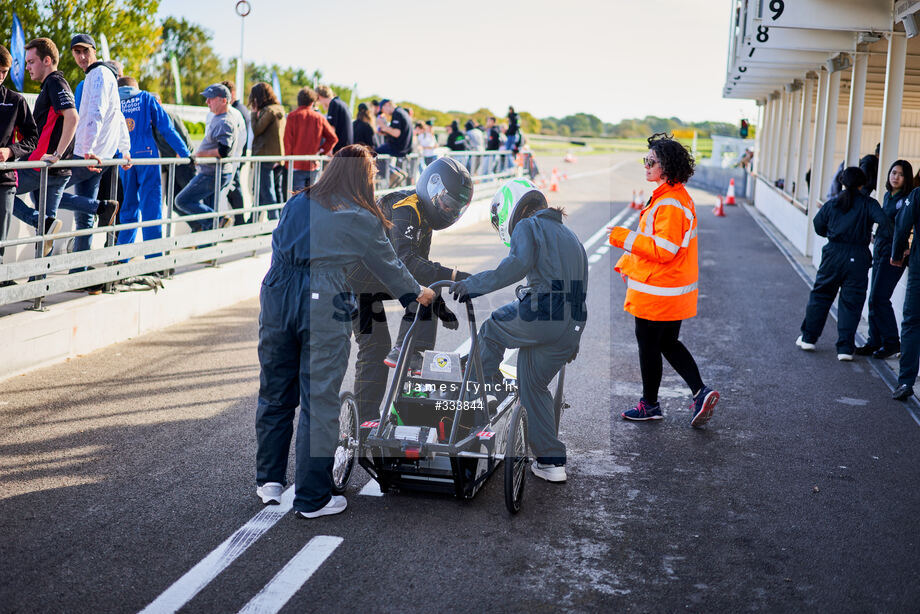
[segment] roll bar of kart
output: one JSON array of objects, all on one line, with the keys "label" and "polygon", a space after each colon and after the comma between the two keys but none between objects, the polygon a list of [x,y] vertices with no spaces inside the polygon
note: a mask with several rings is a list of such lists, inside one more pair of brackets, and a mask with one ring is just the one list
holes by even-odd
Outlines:
[{"label": "roll bar of kart", "polygon": [[[376,438],[382,436],[385,425],[390,408],[394,405],[399,386],[405,374],[405,365],[412,350],[417,323],[423,310],[427,310],[431,317],[436,317],[431,306],[419,305],[412,323],[405,336],[400,354],[395,368],[396,372],[391,386],[381,410],[379,422],[373,434]],[[480,394],[483,411],[487,410],[488,404],[485,392],[484,380],[481,360],[478,349],[479,342],[476,328],[475,313],[471,299],[464,301],[470,328],[471,343],[467,363],[467,368],[463,370],[461,385],[461,400],[468,390],[470,367],[471,363],[476,370],[477,379],[480,383]],[[463,404],[458,402],[455,408],[449,443],[455,443],[460,420],[460,412],[463,408]],[[451,281],[443,280],[432,283],[429,288],[435,292],[436,296],[432,303],[441,296],[440,290],[451,285]]]}]

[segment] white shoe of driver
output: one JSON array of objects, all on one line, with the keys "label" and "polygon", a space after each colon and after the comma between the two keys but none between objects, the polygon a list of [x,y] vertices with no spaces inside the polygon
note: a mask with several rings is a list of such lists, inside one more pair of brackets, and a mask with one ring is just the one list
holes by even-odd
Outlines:
[{"label": "white shoe of driver", "polygon": [[547,481],[557,483],[564,483],[567,479],[565,466],[561,465],[541,464],[543,463],[535,462],[531,464],[532,473],[536,476]]},{"label": "white shoe of driver", "polygon": [[282,484],[273,482],[269,482],[257,487],[256,493],[262,500],[263,504],[270,505],[276,505],[280,504],[284,488]]},{"label": "white shoe of driver", "polygon": [[347,506],[347,499],[343,496],[333,495],[328,503],[323,507],[312,512],[307,512],[297,511],[298,515],[305,518],[314,518],[327,515],[333,515],[343,512]]}]

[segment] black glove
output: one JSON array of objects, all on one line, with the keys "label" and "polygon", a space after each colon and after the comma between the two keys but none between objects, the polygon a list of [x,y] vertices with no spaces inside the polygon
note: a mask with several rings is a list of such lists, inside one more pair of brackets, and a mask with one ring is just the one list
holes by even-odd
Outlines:
[{"label": "black glove", "polygon": [[433,307],[435,315],[441,320],[445,327],[450,330],[457,330],[459,327],[459,322],[455,314],[449,309],[441,296],[438,296],[435,300]]},{"label": "black glove", "polygon": [[465,272],[457,270],[455,274],[454,273],[455,281],[459,282],[471,277],[472,274],[470,273]]},{"label": "black glove", "polygon": [[471,296],[467,287],[465,281],[459,281],[451,284],[449,291],[457,301],[463,302],[467,302],[471,301],[473,297]]},{"label": "black glove", "polygon": [[569,363],[573,362],[576,358],[578,354],[580,347],[579,345],[575,350],[571,356],[567,361],[567,363]]}]

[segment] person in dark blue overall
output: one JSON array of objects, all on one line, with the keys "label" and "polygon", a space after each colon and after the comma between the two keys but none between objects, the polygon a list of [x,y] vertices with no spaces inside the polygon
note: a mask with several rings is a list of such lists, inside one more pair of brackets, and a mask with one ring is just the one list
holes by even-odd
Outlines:
[{"label": "person in dark blue overall", "polygon": [[[891,265],[892,236],[880,230],[876,233],[873,250],[872,271],[868,300],[869,306],[868,316],[869,334],[866,345],[856,348],[856,355],[871,355],[876,358],[885,359],[898,354],[901,348],[897,322],[891,303],[891,296],[904,271],[902,266]],[[913,171],[910,163],[904,160],[897,160],[890,166],[882,210],[893,224],[906,198],[913,188]],[[862,191],[866,193],[865,186]]]},{"label": "person in dark blue overall", "polygon": [[[906,256],[913,265],[909,267],[901,327],[901,353],[899,367],[898,386],[892,395],[894,399],[905,401],[914,395],[913,386],[917,378],[920,359],[920,239],[920,188],[914,188],[906,199],[897,216],[892,242],[891,255],[891,264],[895,266],[904,266]],[[907,253],[911,231],[914,237],[909,247],[909,258]]]},{"label": "person in dark blue overall", "polygon": [[[123,77],[118,80],[122,113],[126,119],[131,145],[131,155],[132,159],[155,158],[160,156],[153,130],[158,130],[179,157],[188,157],[190,153],[165,111],[153,95],[139,89],[137,81],[132,77]],[[120,179],[124,188],[124,199],[120,211],[119,223],[138,223],[142,216],[144,221],[162,219],[162,186],[159,165],[135,165],[120,172]],[[129,244],[135,241],[137,228],[119,231],[117,245]],[[145,241],[162,238],[162,226],[143,227],[142,233]],[[147,254],[148,259],[158,254]]]},{"label": "person in dark blue overall", "polygon": [[287,464],[296,406],[301,405],[296,442],[295,486],[293,508],[299,515],[309,518],[342,512],[347,504],[344,497],[332,495],[333,457],[339,434],[339,392],[348,362],[352,318],[356,309],[343,272],[361,260],[405,306],[415,300],[428,306],[434,297],[434,291],[420,286],[398,259],[384,232],[387,222],[373,200],[373,185],[376,169],[371,150],[359,145],[345,147],[333,157],[319,182],[288,200],[272,237],[272,264],[261,285],[258,352],[261,370],[256,429],[258,444],[256,463],[257,495],[266,503],[279,503],[286,479]]},{"label": "person in dark blue overall", "polygon": [[552,395],[548,388],[550,382],[565,364],[575,358],[587,318],[585,302],[588,279],[588,263],[585,251],[577,236],[563,224],[563,210],[547,207],[546,197],[528,179],[515,179],[504,184],[492,201],[492,223],[511,252],[494,270],[484,271],[451,285],[451,294],[462,301],[506,287],[526,277],[528,286],[518,289],[516,300],[497,309],[481,326],[478,339],[485,383],[501,395],[502,379],[499,368],[506,348],[520,348],[517,364],[521,403],[528,413],[528,437],[537,462],[531,465],[534,475],[551,482],[565,482],[566,446],[558,439]]},{"label": "person in dark blue overall", "polygon": [[814,218],[814,230],[820,236],[827,237],[828,241],[822,251],[822,258],[806,309],[806,313],[796,345],[804,351],[814,351],[815,343],[821,334],[833,302],[839,291],[837,356],[840,361],[852,361],[855,348],[855,335],[865,300],[872,257],[869,248],[873,224],[879,224],[879,234],[891,234],[891,222],[883,212],[877,201],[859,191],[866,181],[866,174],[857,167],[848,167],[840,175],[844,188],[840,195],[824,203]]}]

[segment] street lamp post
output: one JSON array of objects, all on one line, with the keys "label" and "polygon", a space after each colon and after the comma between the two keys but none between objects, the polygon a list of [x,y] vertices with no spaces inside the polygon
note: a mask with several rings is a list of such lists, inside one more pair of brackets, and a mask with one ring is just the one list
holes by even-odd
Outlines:
[{"label": "street lamp post", "polygon": [[240,97],[245,90],[244,75],[244,26],[245,18],[251,13],[251,4],[246,0],[239,0],[234,7],[241,19],[240,40],[240,50],[237,63],[236,80],[236,89]]}]

